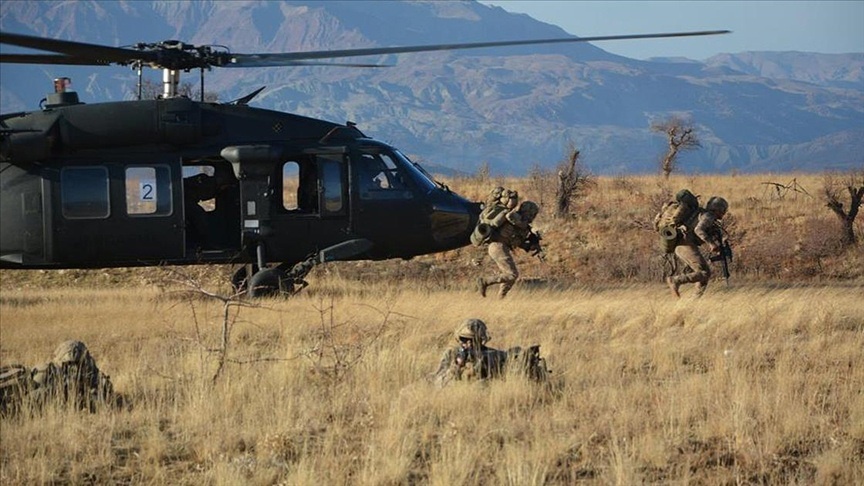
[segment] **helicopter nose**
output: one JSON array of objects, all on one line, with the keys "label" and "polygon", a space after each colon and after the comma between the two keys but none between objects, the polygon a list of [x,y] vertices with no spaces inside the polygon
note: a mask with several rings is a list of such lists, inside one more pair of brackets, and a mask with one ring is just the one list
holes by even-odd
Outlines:
[{"label": "helicopter nose", "polygon": [[432,234],[435,243],[441,247],[446,249],[462,247],[470,242],[470,235],[478,219],[480,211],[479,204],[460,199],[453,198],[447,200],[435,202],[432,206],[430,218]]}]

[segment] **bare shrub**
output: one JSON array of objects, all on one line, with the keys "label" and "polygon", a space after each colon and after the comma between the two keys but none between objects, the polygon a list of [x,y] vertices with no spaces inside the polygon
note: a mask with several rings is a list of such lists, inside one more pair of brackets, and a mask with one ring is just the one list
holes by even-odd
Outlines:
[{"label": "bare shrub", "polygon": [[774,198],[782,200],[791,192],[794,198],[797,198],[799,194],[801,194],[812,197],[806,189],[802,185],[798,183],[797,178],[794,178],[786,184],[769,181],[760,183],[765,186],[764,195],[772,199]]},{"label": "bare shrub", "polygon": [[568,158],[559,164],[557,173],[558,179],[558,184],[556,190],[556,207],[554,215],[557,219],[569,218],[571,205],[577,198],[583,196],[585,191],[594,184],[593,178],[586,169],[579,161],[580,152],[571,142]]},{"label": "bare shrub", "polygon": [[[864,198],[864,169],[857,173],[852,173],[842,176],[831,174],[826,175],[823,186],[823,192],[827,207],[836,215],[842,225],[843,243],[848,246],[853,246],[857,244],[857,239],[854,229],[854,223]],[[848,196],[848,205],[843,196],[844,191]]]},{"label": "bare shrub", "polygon": [[[216,367],[210,382],[215,383],[222,374],[226,363],[229,359],[229,350],[231,342],[231,334],[238,317],[240,308],[257,306],[249,302],[241,300],[241,294],[223,294],[216,291],[208,290],[200,277],[207,269],[201,267],[191,270],[179,268],[166,268],[167,275],[165,280],[172,284],[181,286],[184,290],[168,291],[178,294],[188,305],[191,312],[195,333],[195,341],[202,353],[201,357],[203,370],[203,354],[215,355]],[[220,327],[220,338],[217,346],[210,346],[201,325],[207,322],[201,322],[196,306],[196,301],[214,301],[221,304]]]},{"label": "bare shrub", "polygon": [[816,276],[824,272],[822,263],[825,259],[841,254],[846,246],[841,226],[838,221],[815,217],[809,217],[805,223],[796,248],[796,273],[802,276]]},{"label": "bare shrub", "polygon": [[618,174],[613,176],[611,182],[611,187],[616,190],[621,191],[628,193],[635,193],[639,192],[638,185],[629,177],[625,174]]},{"label": "bare shrub", "polygon": [[534,163],[529,170],[528,175],[528,184],[532,194],[536,194],[537,202],[540,207],[545,207],[548,194],[555,190],[555,177],[552,171],[544,168],[538,163]]},{"label": "bare shrub", "polygon": [[490,165],[488,161],[483,161],[476,171],[474,175],[474,179],[477,184],[484,186],[488,186],[491,176],[491,169]]},{"label": "bare shrub", "polygon": [[789,277],[795,267],[796,243],[795,238],[779,237],[774,233],[765,238],[752,239],[745,245],[739,245],[739,251],[735,251],[735,263],[737,269],[757,277],[766,278]]},{"label": "bare shrub", "polygon": [[336,320],[334,300],[332,297],[326,306],[321,300],[316,307],[319,317],[318,326],[310,337],[313,345],[302,354],[312,363],[316,373],[333,381],[339,381],[362,359],[369,349],[383,334],[387,329],[392,312],[389,308],[383,312],[375,309],[381,316],[381,322],[373,325],[357,322],[353,319]]}]

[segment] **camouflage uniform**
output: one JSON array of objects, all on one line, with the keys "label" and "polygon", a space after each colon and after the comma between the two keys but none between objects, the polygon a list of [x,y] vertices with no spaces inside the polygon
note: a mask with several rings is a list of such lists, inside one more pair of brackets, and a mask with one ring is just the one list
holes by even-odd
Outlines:
[{"label": "camouflage uniform", "polygon": [[688,269],[685,273],[667,278],[667,284],[675,295],[680,297],[679,288],[681,284],[696,283],[697,296],[701,296],[704,292],[712,275],[708,261],[699,249],[701,244],[708,244],[711,252],[717,252],[722,245],[723,234],[718,222],[725,214],[728,209],[728,204],[723,198],[713,197],[708,202],[705,209],[699,211],[684,231],[682,240],[675,249],[675,255],[687,265]]},{"label": "camouflage uniform", "polygon": [[108,403],[115,398],[110,377],[100,371],[86,346],[81,341],[65,341],[55,349],[51,361],[37,366],[31,370],[19,365],[5,366],[0,375],[0,412],[15,412],[25,399],[37,406],[41,406],[53,400],[57,400],[63,403],[73,403],[77,408],[95,411],[97,403]]},{"label": "camouflage uniform", "polygon": [[442,386],[453,380],[484,380],[503,377],[509,363],[513,369],[537,381],[545,381],[547,372],[545,360],[539,357],[539,345],[531,346],[525,351],[520,347],[509,348],[506,352],[485,346],[488,339],[485,323],[478,319],[467,319],[456,331],[455,336],[459,345],[444,352],[434,377],[436,384]]},{"label": "camouflage uniform", "polygon": [[512,250],[522,245],[528,237],[531,230],[530,224],[536,216],[538,211],[537,205],[530,201],[524,201],[516,207],[512,208],[507,212],[501,214],[496,229],[489,238],[488,247],[488,254],[498,267],[499,274],[487,277],[481,277],[478,281],[478,285],[481,295],[485,297],[487,287],[491,285],[500,284],[499,297],[504,298],[516,282],[519,275],[518,270],[512,255]]},{"label": "camouflage uniform", "polygon": [[483,380],[499,376],[506,359],[506,353],[486,346],[488,338],[485,322],[478,319],[466,319],[455,333],[455,339],[459,343],[455,348],[447,349],[443,354],[438,368],[435,374],[435,383],[443,385],[452,380]]}]

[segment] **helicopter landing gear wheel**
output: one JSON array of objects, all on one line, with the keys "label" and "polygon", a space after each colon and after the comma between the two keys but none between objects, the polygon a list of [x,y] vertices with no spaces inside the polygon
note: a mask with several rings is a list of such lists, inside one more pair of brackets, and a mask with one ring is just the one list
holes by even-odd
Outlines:
[{"label": "helicopter landing gear wheel", "polygon": [[258,272],[259,269],[257,265],[251,264],[243,264],[235,271],[231,278],[231,284],[233,292],[238,295],[246,293],[248,290],[248,284],[250,276]]},{"label": "helicopter landing gear wheel", "polygon": [[271,268],[260,270],[252,275],[248,282],[248,294],[250,298],[271,297],[279,295],[281,289],[280,288],[281,272],[277,269]]}]

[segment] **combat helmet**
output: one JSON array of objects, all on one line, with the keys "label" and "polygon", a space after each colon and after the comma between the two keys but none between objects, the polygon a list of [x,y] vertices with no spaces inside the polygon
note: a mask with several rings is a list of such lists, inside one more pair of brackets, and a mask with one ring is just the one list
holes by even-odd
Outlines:
[{"label": "combat helmet", "polygon": [[534,220],[539,212],[539,208],[537,204],[530,200],[526,200],[521,203],[519,212],[530,222]]},{"label": "combat helmet", "polygon": [[489,339],[487,332],[487,326],[481,319],[471,318],[465,320],[457,329],[455,335],[456,340],[459,341],[462,339],[469,339],[480,342],[480,344],[485,344]]},{"label": "combat helmet", "polygon": [[65,365],[85,365],[89,366],[93,363],[93,359],[84,343],[80,341],[71,340],[61,343],[55,350],[52,359],[52,363],[58,367]]},{"label": "combat helmet", "polygon": [[720,215],[724,215],[728,210],[728,202],[724,198],[716,196],[712,196],[706,204],[706,210],[710,211]]}]

